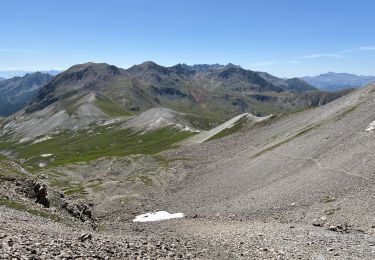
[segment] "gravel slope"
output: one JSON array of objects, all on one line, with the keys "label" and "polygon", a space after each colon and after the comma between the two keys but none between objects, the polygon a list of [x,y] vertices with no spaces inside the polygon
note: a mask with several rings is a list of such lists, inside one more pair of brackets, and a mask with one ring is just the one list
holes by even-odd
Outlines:
[{"label": "gravel slope", "polygon": [[313,214],[322,214],[315,208],[325,209],[327,205],[321,202],[327,197],[334,197],[335,201],[329,206],[341,208],[331,218],[344,218],[349,221],[368,226],[374,224],[368,222],[375,211],[371,202],[374,197],[374,178],[373,171],[375,162],[373,158],[375,148],[374,133],[364,131],[375,117],[370,111],[374,111],[375,105],[373,101],[375,84],[365,89],[361,90],[325,106],[274,120],[268,123],[230,137],[190,147],[183,147],[171,155],[182,157],[191,158],[189,162],[190,174],[188,178],[172,186],[166,198],[172,198],[165,203],[172,211],[183,212],[210,217],[218,214],[226,216],[234,214],[249,218],[261,218],[276,217],[285,219],[300,213],[302,206],[306,211],[304,221],[308,222]]},{"label": "gravel slope", "polygon": [[[28,114],[21,111],[16,114],[12,117],[7,118],[5,123],[2,127],[3,133],[16,133],[25,138],[34,138],[48,133],[62,131],[67,129],[74,130],[78,130],[88,126],[90,123],[100,121],[108,120],[110,117],[98,108],[95,103],[97,99],[95,93],[90,93],[80,98],[76,101],[73,97],[69,102],[70,102],[69,106],[65,107],[61,104],[53,104],[43,109],[43,110]],[[71,115],[68,109],[71,109]]]}]

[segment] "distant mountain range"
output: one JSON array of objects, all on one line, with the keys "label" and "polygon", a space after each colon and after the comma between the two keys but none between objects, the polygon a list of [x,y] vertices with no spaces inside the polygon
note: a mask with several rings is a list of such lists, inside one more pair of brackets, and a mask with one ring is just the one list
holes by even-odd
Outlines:
[{"label": "distant mountain range", "polygon": [[33,104],[26,109],[29,113],[43,109],[51,104],[64,101],[68,98],[90,92],[94,92],[100,96],[104,96],[126,111],[144,111],[153,107],[164,107],[180,111],[224,119],[230,118],[239,113],[248,112],[258,115],[263,115],[291,110],[309,105],[323,104],[330,100],[327,95],[300,79],[290,79],[286,80],[275,77],[269,74],[247,70],[232,64],[224,65],[197,65],[191,66],[184,64],[180,64],[170,67],[163,67],[151,61],[134,66],[126,70],[107,64],[89,63],[76,65],[55,77],[52,81],[40,90]]},{"label": "distant mountain range", "polygon": [[[31,71],[17,70],[14,70],[10,71],[0,71],[0,81],[1,79],[1,78],[6,79],[8,79],[14,77],[22,77],[26,75],[27,74],[31,74],[37,72],[35,71]],[[58,70],[49,70],[47,71],[39,71],[39,72],[52,75],[52,76],[56,76],[58,74],[62,72]]]},{"label": "distant mountain range", "polygon": [[375,81],[375,76],[360,76],[352,74],[346,73],[338,73],[330,72],[325,74],[321,74],[317,76],[307,77],[302,77],[301,79],[314,86],[320,89],[329,91],[333,91],[351,88],[358,88],[369,84]]},{"label": "distant mountain range", "polygon": [[[56,113],[68,113],[67,118],[74,115],[76,111],[83,103],[87,104],[88,114],[82,113],[85,122],[90,120],[91,112],[95,111],[96,119],[106,117],[134,114],[138,114],[152,108],[163,107],[182,113],[187,113],[195,117],[194,127],[207,127],[208,122],[215,124],[225,121],[240,113],[251,113],[258,116],[281,113],[295,110],[310,106],[323,105],[351,91],[350,90],[332,93],[321,91],[303,80],[297,78],[289,79],[282,79],[264,72],[258,72],[244,69],[236,65],[203,64],[190,66],[185,64],[180,64],[170,67],[164,67],[149,61],[139,65],[135,65],[128,69],[123,69],[103,63],[88,63],[76,65],[54,77],[46,73],[35,73],[2,81],[0,83],[1,100],[0,115],[9,116],[25,107],[24,116],[30,116],[49,107],[48,116],[52,116]],[[75,120],[81,121],[76,115]]]},{"label": "distant mountain range", "polygon": [[49,74],[39,72],[35,72],[37,73],[27,74],[22,77],[14,77],[10,79],[5,79],[0,81],[0,116],[8,116],[21,109],[26,105],[33,99],[40,88],[46,84],[54,77]]},{"label": "distant mountain range", "polygon": [[[48,178],[55,183],[61,183],[64,191],[74,190],[74,194],[86,193],[86,185],[93,185],[86,176],[99,181],[108,194],[133,194],[133,190],[169,183],[163,176],[176,176],[177,171],[163,173],[164,169],[174,161],[168,162],[163,155],[148,157],[183,144],[196,147],[201,144],[250,129],[257,128],[245,138],[240,137],[228,147],[221,146],[219,152],[225,153],[222,158],[230,159],[240,155],[246,158],[239,163],[257,163],[264,153],[271,153],[266,161],[284,162],[283,168],[273,167],[267,174],[281,170],[283,175],[293,169],[296,173],[310,165],[310,154],[302,149],[303,140],[299,142],[293,155],[289,156],[271,152],[280,146],[314,133],[318,128],[332,130],[324,124],[335,123],[351,111],[354,107],[345,108],[338,101],[319,110],[312,109],[284,116],[282,114],[325,104],[346,94],[349,90],[334,93],[318,90],[301,79],[281,79],[266,73],[247,70],[235,65],[190,65],[180,64],[170,67],[161,66],[153,62],[146,62],[126,69],[102,63],[88,63],[75,65],[53,78],[48,74],[36,73],[3,81],[0,104],[5,104],[0,109],[11,115],[0,119],[0,154],[18,160],[26,169],[38,172],[56,167]],[[324,132],[318,135],[305,147],[314,148],[314,143],[320,140],[326,149],[328,140],[335,144],[336,132]],[[118,201],[100,199],[100,203],[113,209],[112,205],[118,205]],[[90,174],[78,175],[86,163],[95,163],[95,168],[85,168]],[[205,160],[210,156],[204,152],[195,154]],[[111,162],[122,157],[123,163],[116,165]],[[159,161],[163,161],[161,170],[153,166]],[[237,155],[236,146],[247,148]],[[99,158],[110,159],[103,167]],[[144,169],[142,165],[148,165],[152,176]],[[300,152],[305,154],[303,159],[296,158]],[[286,179],[286,186],[294,182]],[[229,167],[224,176],[230,176]],[[180,177],[189,175],[185,170]],[[126,169],[129,173],[124,173],[119,169]],[[244,182],[247,174],[238,183]],[[73,182],[72,175],[79,180]],[[77,183],[80,190],[75,193]],[[303,173],[311,176],[311,171]],[[288,171],[282,171],[288,165]],[[280,193],[275,194],[276,200]]]}]

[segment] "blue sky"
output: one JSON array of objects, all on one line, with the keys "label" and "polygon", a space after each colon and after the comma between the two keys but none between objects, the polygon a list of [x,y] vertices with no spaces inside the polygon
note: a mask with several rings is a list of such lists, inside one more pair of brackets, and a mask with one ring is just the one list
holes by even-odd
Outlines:
[{"label": "blue sky", "polygon": [[329,71],[375,75],[375,21],[372,14],[375,9],[375,1],[371,0],[352,1],[346,0],[247,0],[215,0],[142,0],[124,1],[66,0],[62,1],[40,0],[2,0],[0,22],[0,70],[31,70],[66,69],[72,65],[89,61],[110,63],[124,68],[149,60],[168,66],[178,63],[196,64],[201,63],[233,63],[252,70],[266,71],[278,76],[288,77],[320,74]]}]

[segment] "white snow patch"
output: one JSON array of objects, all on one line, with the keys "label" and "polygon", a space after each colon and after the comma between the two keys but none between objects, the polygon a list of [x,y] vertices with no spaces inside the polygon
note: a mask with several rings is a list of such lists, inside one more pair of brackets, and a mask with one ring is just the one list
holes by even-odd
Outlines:
[{"label": "white snow patch", "polygon": [[367,128],[366,127],[365,131],[368,132],[375,130],[375,121],[371,122]]},{"label": "white snow patch", "polygon": [[26,138],[21,139],[18,143],[23,143],[27,142],[31,140],[32,139],[28,137]]},{"label": "white snow patch", "polygon": [[54,155],[52,154],[43,154],[39,156],[43,157],[49,157]]},{"label": "white snow patch", "polygon": [[199,133],[200,131],[201,130],[194,129],[188,126],[180,124],[175,124],[175,126],[179,128],[183,131],[193,132],[195,133]]},{"label": "white snow patch", "polygon": [[43,168],[47,166],[45,163],[40,162],[38,165],[40,168]]},{"label": "white snow patch", "polygon": [[39,143],[47,140],[52,139],[52,137],[51,137],[47,135],[47,136],[41,138],[34,141],[33,144]]},{"label": "white snow patch", "polygon": [[133,222],[148,222],[166,220],[178,218],[183,218],[185,214],[181,213],[177,213],[171,214],[165,211],[156,211],[158,212],[147,213],[136,216]]},{"label": "white snow patch", "polygon": [[105,126],[113,124],[118,122],[118,120],[116,119],[110,119],[112,120],[108,120],[98,125],[102,126]]}]

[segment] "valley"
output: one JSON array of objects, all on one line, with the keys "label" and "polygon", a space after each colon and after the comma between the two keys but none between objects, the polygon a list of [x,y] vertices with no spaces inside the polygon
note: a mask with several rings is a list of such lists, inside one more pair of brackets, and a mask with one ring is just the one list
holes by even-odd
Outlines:
[{"label": "valley", "polygon": [[164,0],[110,1],[28,1],[2,0],[1,4],[0,79],[0,260],[237,260],[375,260],[375,50],[374,19],[375,1],[331,0],[298,1],[294,0],[172,1]]},{"label": "valley", "polygon": [[[374,120],[372,113],[375,84],[357,90],[332,93],[319,91],[303,83],[287,87],[286,83],[268,82],[260,76],[232,65],[222,66],[178,66],[167,68],[149,62],[124,70],[109,65],[89,63],[75,66],[58,75],[38,91],[34,100],[15,114],[1,119],[0,151],[1,179],[0,191],[2,258],[13,255],[54,257],[62,259],[71,257],[113,259],[135,258],[268,259],[305,259],[346,258],[371,259],[375,238],[373,218],[373,134],[369,127]],[[175,214],[179,218],[153,222],[133,222],[139,215],[160,211]],[[34,202],[40,198],[34,187],[39,184],[46,185],[49,208]],[[28,250],[27,244],[35,249]]]}]

